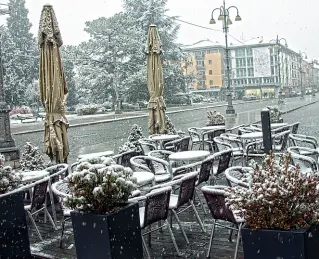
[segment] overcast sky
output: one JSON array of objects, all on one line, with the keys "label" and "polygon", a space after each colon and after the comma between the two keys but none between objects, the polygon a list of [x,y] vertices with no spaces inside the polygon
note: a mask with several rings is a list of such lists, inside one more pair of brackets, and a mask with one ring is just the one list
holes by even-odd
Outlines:
[{"label": "overcast sky", "polygon": [[[278,33],[280,37],[286,38],[289,46],[296,51],[300,50],[306,52],[310,58],[319,58],[319,45],[317,41],[319,34],[319,26],[318,19],[319,1],[313,0],[226,0],[226,6],[235,5],[239,8],[240,14],[242,18],[242,22],[235,22],[236,11],[232,9],[231,14],[233,20],[233,24],[230,28],[230,34],[241,41],[245,41],[249,44],[249,39],[263,36],[266,41],[275,38]],[[27,7],[29,10],[29,17],[33,25],[32,32],[36,34],[38,27],[40,14],[43,4],[49,3],[53,5],[59,22],[62,35],[65,44],[76,44],[88,38],[83,30],[85,21],[91,20],[103,16],[111,16],[122,9],[120,0],[92,0],[88,1],[80,0],[26,0]],[[209,25],[209,20],[213,9],[222,5],[222,0],[168,0],[169,15],[178,15],[182,20],[215,29],[222,29],[222,24],[218,21],[216,25]],[[179,38],[179,42],[185,44],[190,44],[207,38],[213,41],[218,41],[224,45],[224,37],[222,32],[217,32],[203,29],[182,23]],[[239,43],[234,39],[230,38],[230,42],[237,44]]]}]

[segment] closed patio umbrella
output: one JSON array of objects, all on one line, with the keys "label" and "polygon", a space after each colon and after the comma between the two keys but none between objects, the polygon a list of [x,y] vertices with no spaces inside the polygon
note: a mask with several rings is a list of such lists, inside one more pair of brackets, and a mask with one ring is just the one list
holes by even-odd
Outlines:
[{"label": "closed patio umbrella", "polygon": [[58,163],[66,162],[69,153],[67,132],[68,122],[65,116],[65,103],[68,91],[63,70],[59,47],[63,44],[57,20],[52,5],[44,5],[42,10],[39,27],[38,38],[38,42],[40,49],[40,59],[39,78],[40,98],[46,113],[45,122],[45,132],[44,136],[45,152],[51,159],[51,161],[55,160]]},{"label": "closed patio umbrella", "polygon": [[148,124],[149,130],[149,134],[161,134],[166,133],[165,112],[166,108],[163,96],[164,87],[163,70],[160,55],[162,51],[160,38],[158,33],[156,25],[150,25],[148,33],[147,49],[146,51],[148,56],[147,59],[147,82],[150,99],[148,104],[149,114],[149,119]]}]

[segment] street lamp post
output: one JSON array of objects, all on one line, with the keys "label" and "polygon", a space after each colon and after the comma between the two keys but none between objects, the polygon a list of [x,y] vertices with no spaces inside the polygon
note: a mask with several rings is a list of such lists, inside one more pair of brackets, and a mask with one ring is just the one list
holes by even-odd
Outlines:
[{"label": "street lamp post", "polygon": [[[18,161],[20,156],[19,149],[15,146],[15,142],[11,135],[10,123],[10,119],[9,115],[10,109],[5,100],[3,70],[1,44],[1,38],[0,40],[0,154],[5,156],[6,161]],[[10,7],[4,4],[0,4],[0,15],[10,14]]]},{"label": "street lamp post", "polygon": [[300,74],[300,83],[301,95],[300,99],[304,99],[304,95],[303,80],[303,73],[304,73],[302,69],[302,65],[303,55],[303,53],[306,60],[307,58],[307,54],[304,52],[299,52],[300,57],[299,59],[300,65],[299,63],[300,67],[299,66]]},{"label": "street lamp post", "polygon": [[232,23],[229,14],[230,9],[235,9],[237,10],[237,14],[235,18],[235,21],[241,21],[241,18],[239,14],[238,8],[235,6],[231,6],[227,8],[226,7],[225,0],[223,0],[223,5],[219,8],[215,8],[212,12],[211,21],[210,19],[210,24],[216,24],[216,22],[213,16],[215,11],[219,11],[219,15],[218,20],[223,21],[223,31],[225,35],[226,58],[227,74],[227,105],[226,114],[231,115],[236,115],[232,102],[231,84],[230,73],[230,61],[229,56],[228,37],[228,33],[229,27]]},{"label": "street lamp post", "polygon": [[278,70],[278,74],[279,80],[278,78],[279,88],[279,92],[278,105],[282,104],[284,103],[283,99],[282,90],[281,72],[281,64],[280,60],[281,44],[282,39],[285,43],[285,45],[283,45],[287,48],[288,47],[287,42],[288,41],[284,38],[280,38],[280,40],[277,34],[276,40],[273,40],[269,42],[275,41],[276,45],[277,53],[277,60]]}]

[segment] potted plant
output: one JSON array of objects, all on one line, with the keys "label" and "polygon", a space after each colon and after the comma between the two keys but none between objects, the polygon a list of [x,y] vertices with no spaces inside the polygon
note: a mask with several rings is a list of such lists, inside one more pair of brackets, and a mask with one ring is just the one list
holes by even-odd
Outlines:
[{"label": "potted plant", "polygon": [[299,166],[293,167],[288,164],[291,160],[289,153],[281,156],[279,162],[275,160],[275,156],[271,154],[265,158],[261,167],[255,165],[253,173],[250,178],[250,188],[230,188],[226,202],[234,211],[239,210],[238,214],[245,219],[246,225],[242,230],[242,234],[244,253],[245,259],[284,258],[308,258],[306,259],[318,258],[317,251],[319,243],[319,230],[317,224],[319,204],[318,175],[301,173]]},{"label": "potted plant", "polygon": [[207,116],[208,120],[206,124],[206,126],[212,126],[225,125],[225,117],[223,115],[216,111],[207,111]]},{"label": "potted plant", "polygon": [[143,138],[144,138],[143,131],[142,133],[142,128],[136,124],[134,124],[131,129],[130,133],[127,140],[123,145],[119,147],[119,152],[120,154],[131,150],[139,150],[139,140]]},{"label": "potted plant", "polygon": [[20,166],[22,171],[31,171],[42,170],[49,166],[47,166],[43,157],[41,153],[38,148],[39,147],[34,146],[29,142],[28,142],[24,145],[24,149],[20,162]]},{"label": "potted plant", "polygon": [[270,114],[270,122],[273,123],[281,123],[283,122],[283,118],[281,117],[282,113],[277,107],[270,106],[266,108],[270,109],[269,110]]},{"label": "potted plant", "polygon": [[105,258],[109,259],[118,258],[127,258],[138,259],[143,258],[143,254],[138,203],[128,203],[128,199],[131,194],[136,188],[136,180],[131,169],[116,164],[112,164],[99,170],[93,167],[88,169],[83,168],[81,172],[75,172],[67,177],[70,194],[65,200],[66,206],[74,210],[71,214],[73,228],[77,255],[77,258]]},{"label": "potted plant", "polygon": [[11,166],[4,166],[5,161],[4,156],[0,154],[0,226],[0,258],[31,258],[30,247],[27,224],[26,219],[23,200],[24,191],[16,191],[21,184],[21,175],[12,170]]}]

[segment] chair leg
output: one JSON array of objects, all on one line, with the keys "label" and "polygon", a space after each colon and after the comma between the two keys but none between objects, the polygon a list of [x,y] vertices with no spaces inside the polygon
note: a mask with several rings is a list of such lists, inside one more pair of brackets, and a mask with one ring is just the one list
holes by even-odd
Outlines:
[{"label": "chair leg", "polygon": [[151,258],[148,247],[147,246],[144,238],[142,234],[142,239],[143,245],[145,249],[147,256],[148,259],[152,259]]},{"label": "chair leg", "polygon": [[178,255],[179,256],[181,256],[181,254],[179,250],[174,236],[172,230],[169,225],[167,219],[166,222],[168,229],[170,235],[175,248]]},{"label": "chair leg", "polygon": [[34,226],[39,237],[42,242],[43,240],[43,239],[37,226],[31,213],[29,212],[31,211],[26,210],[28,211],[26,211],[31,221]]},{"label": "chair leg", "polygon": [[189,241],[187,237],[183,227],[175,210],[172,209],[171,211],[174,215],[181,230],[185,240],[186,240],[186,243],[189,244]]},{"label": "chair leg", "polygon": [[197,190],[196,189],[195,187],[195,194],[197,197],[199,201],[203,211],[206,216],[207,214],[207,212],[205,208],[203,203],[201,202],[200,197]]},{"label": "chair leg", "polygon": [[59,246],[61,249],[63,245],[62,245],[64,233],[65,225],[65,218],[63,215],[62,223],[62,227],[60,239]]},{"label": "chair leg", "polygon": [[241,232],[242,224],[244,223],[241,223],[238,228],[237,239],[235,252],[234,259],[237,259],[238,250],[239,244],[241,237]]},{"label": "chair leg", "polygon": [[151,225],[149,225],[148,228],[149,231],[148,236],[148,244],[150,248],[152,244],[151,243]]},{"label": "chair leg", "polygon": [[201,220],[194,204],[192,200],[190,200],[190,203],[193,209],[193,211],[201,228],[202,232],[206,233],[205,232],[205,230],[203,224]]},{"label": "chair leg", "polygon": [[213,220],[213,222],[211,234],[210,238],[209,245],[206,257],[209,258],[210,256],[212,245],[213,240],[214,236],[215,228],[215,222],[217,221]]},{"label": "chair leg", "polygon": [[[230,229],[229,231],[229,235],[228,240],[231,244],[232,240],[233,229]],[[233,223],[232,226],[233,227],[235,227]]]},{"label": "chair leg", "polygon": [[54,229],[57,230],[56,226],[53,220],[46,207],[44,209],[45,213],[48,217]]},{"label": "chair leg", "polygon": [[163,231],[161,221],[160,219],[158,222],[158,225],[160,233],[164,232]]},{"label": "chair leg", "polygon": [[51,179],[49,182],[49,187],[48,185],[49,191],[50,200],[51,204],[51,207],[53,215],[54,222],[55,226],[57,224],[57,220],[56,211],[54,199],[52,191],[51,183]]}]

